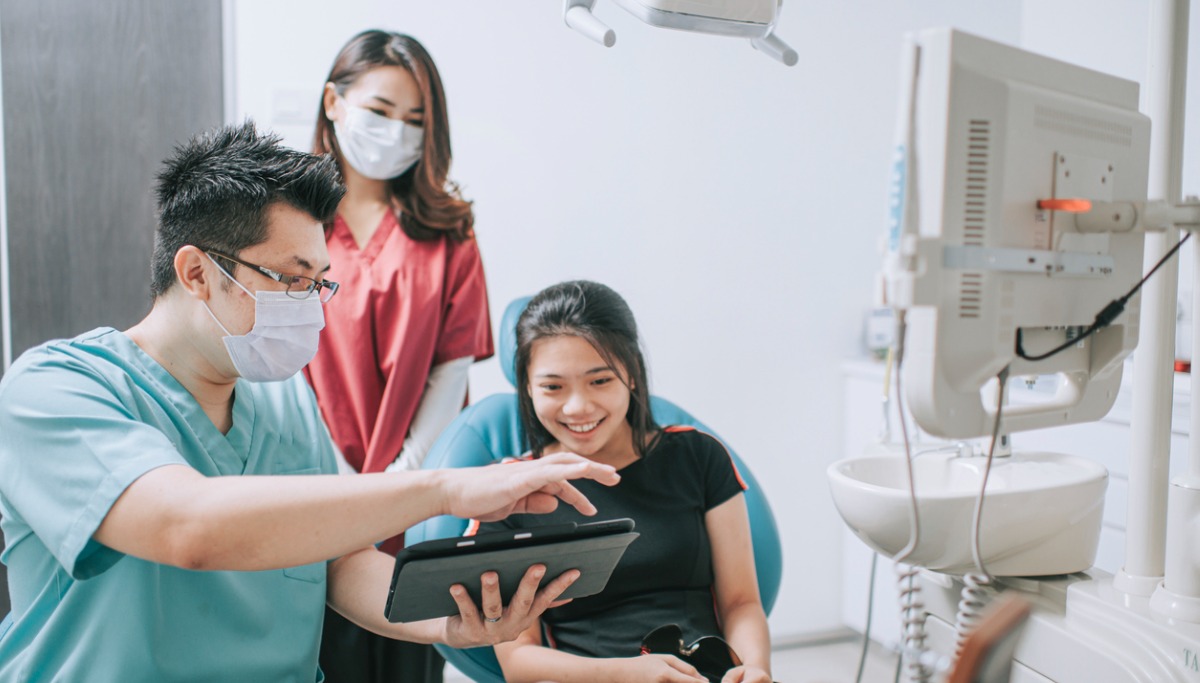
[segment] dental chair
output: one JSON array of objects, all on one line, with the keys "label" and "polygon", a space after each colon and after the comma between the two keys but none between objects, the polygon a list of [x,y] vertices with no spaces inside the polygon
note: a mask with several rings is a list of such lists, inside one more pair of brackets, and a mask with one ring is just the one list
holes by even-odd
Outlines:
[{"label": "dental chair", "polygon": [[[431,449],[423,465],[424,469],[435,469],[486,465],[509,456],[519,455],[527,450],[520,422],[516,393],[493,395],[467,407],[445,430]],[[747,488],[745,492],[760,595],[764,609],[769,614],[777,597],[782,571],[782,558],[779,534],[775,520],[760,486],[742,460],[725,444]],[[478,683],[504,683],[503,674],[491,647],[456,649],[440,644],[434,645],[447,661]],[[500,323],[499,360],[506,377],[515,388],[516,322],[532,297],[522,297],[509,304]],[[428,540],[462,536],[467,526],[467,520],[448,516],[439,516],[424,521],[405,532],[405,540],[409,545]],[[686,425],[716,436],[714,432],[675,404],[653,395],[650,400],[654,420],[661,425]]]}]

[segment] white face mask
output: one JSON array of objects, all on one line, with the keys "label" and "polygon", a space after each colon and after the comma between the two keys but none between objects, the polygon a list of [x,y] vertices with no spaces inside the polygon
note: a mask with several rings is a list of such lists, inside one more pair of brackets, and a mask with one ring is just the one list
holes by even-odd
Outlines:
[{"label": "white face mask", "polygon": [[399,176],[410,168],[420,159],[423,147],[423,129],[401,121],[391,119],[362,108],[346,105],[346,117],[339,121],[333,121],[339,147],[346,161],[359,173],[366,177],[378,180],[386,180]]},{"label": "white face mask", "polygon": [[217,264],[222,273],[255,299],[255,320],[252,329],[246,335],[231,335],[216,317],[205,302],[205,308],[225,333],[223,340],[234,367],[240,376],[251,381],[280,381],[293,376],[312,360],[317,351],[320,331],[326,326],[320,296],[315,293],[304,299],[296,299],[281,291],[267,291],[251,292]]}]

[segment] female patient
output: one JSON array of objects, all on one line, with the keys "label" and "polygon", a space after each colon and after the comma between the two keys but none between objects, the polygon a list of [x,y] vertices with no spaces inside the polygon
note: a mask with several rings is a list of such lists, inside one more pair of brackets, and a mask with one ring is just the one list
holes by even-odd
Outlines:
[{"label": "female patient", "polygon": [[[568,451],[617,467],[623,479],[615,488],[578,484],[606,518],[631,517],[641,536],[630,546],[603,592],[545,612],[544,618],[514,641],[494,648],[508,681],[611,682],[636,681],[705,682],[697,670],[680,658],[668,655],[639,655],[644,636],[659,626],[678,623],[688,644],[703,636],[722,635],[745,663],[726,672],[722,683],[770,683],[768,629],[758,590],[742,483],[727,451],[715,438],[689,428],[656,426],[650,413],[647,374],[632,313],[623,299],[610,288],[590,281],[560,283],[541,292],[532,300],[517,323],[517,371],[520,413],[533,457]],[[541,516],[515,515],[502,522],[481,525],[479,532],[588,520],[562,505],[556,513]]]}]

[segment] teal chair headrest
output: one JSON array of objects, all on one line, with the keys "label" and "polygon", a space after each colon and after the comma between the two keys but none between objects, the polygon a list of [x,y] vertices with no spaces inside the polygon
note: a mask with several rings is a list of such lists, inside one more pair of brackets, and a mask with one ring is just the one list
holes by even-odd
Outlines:
[{"label": "teal chair headrest", "polygon": [[532,296],[524,296],[516,299],[507,306],[502,317],[499,328],[499,347],[498,358],[505,376],[512,386],[516,388],[516,351],[517,345],[516,332],[517,322],[521,314],[531,300]]}]

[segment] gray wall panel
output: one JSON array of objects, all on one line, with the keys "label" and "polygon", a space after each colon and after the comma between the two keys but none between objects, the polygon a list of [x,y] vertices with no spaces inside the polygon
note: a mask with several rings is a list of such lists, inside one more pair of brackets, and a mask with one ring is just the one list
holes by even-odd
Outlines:
[{"label": "gray wall panel", "polygon": [[5,134],[14,356],[47,339],[74,335],[100,325],[124,328],[138,321],[149,309],[148,280],[154,221],[153,179],[159,164],[176,143],[223,121],[220,0],[177,2],[146,0],[96,3],[89,0],[0,0],[0,65],[3,69]]},{"label": "gray wall panel", "polygon": [[[149,309],[149,264],[155,218],[152,185],[160,163],[173,147],[198,132],[223,122],[221,0],[164,1],[160,0],[0,0],[0,66],[3,78],[5,168],[14,356],[47,339],[72,336],[104,324],[122,329],[136,323]],[[9,611],[5,569],[0,565],[0,617]]]}]

